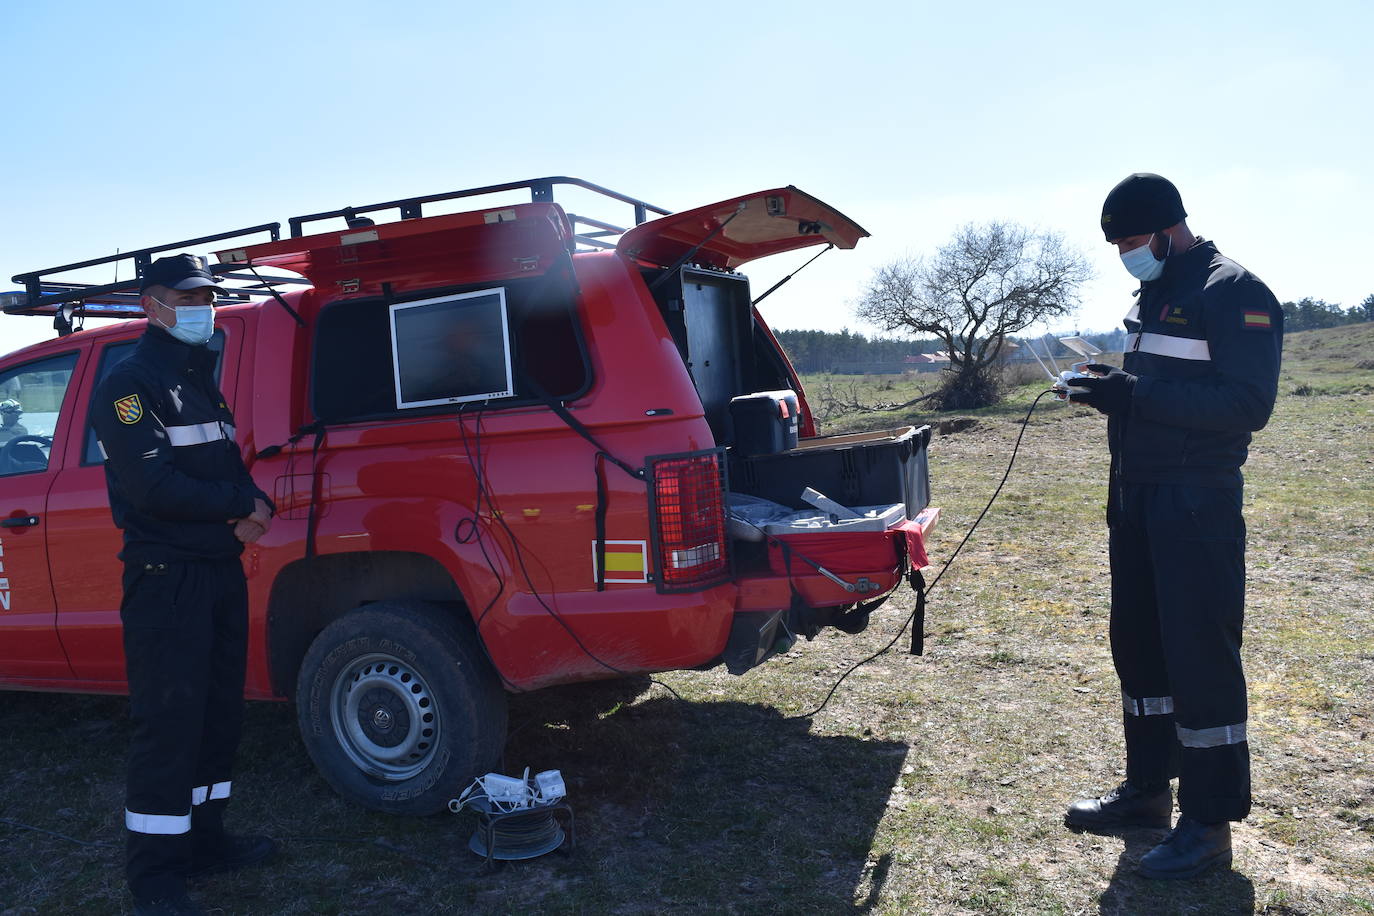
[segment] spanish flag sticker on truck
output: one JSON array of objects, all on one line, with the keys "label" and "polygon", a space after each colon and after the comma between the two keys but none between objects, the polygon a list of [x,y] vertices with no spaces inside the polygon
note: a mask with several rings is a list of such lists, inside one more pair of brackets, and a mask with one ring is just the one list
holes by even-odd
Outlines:
[{"label": "spanish flag sticker on truck", "polygon": [[[609,583],[644,583],[648,581],[647,572],[647,542],[643,540],[606,540],[605,545],[606,565],[604,582]],[[597,541],[592,541],[592,572],[594,581],[599,571]]]}]

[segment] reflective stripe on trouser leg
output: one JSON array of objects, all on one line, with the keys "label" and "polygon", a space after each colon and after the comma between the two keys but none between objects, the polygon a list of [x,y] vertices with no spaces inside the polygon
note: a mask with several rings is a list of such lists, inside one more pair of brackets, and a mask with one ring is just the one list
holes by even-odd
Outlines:
[{"label": "reflective stripe on trouser leg", "polygon": [[1143,523],[1144,515],[1136,489],[1127,487],[1124,492],[1129,498],[1121,501],[1122,490],[1116,487],[1110,512],[1109,550],[1112,574],[1110,635],[1113,661],[1121,684],[1123,697],[1123,731],[1126,749],[1126,777],[1132,784],[1144,787],[1164,786],[1178,771],[1178,749],[1174,727],[1173,704],[1165,661],[1156,606],[1154,580]]},{"label": "reflective stripe on trouser leg", "polygon": [[164,815],[137,813],[125,809],[125,826],[129,831],[149,835],[176,835],[188,833],[191,828],[191,815],[189,811],[183,815]]},{"label": "reflective stripe on trouser leg", "polygon": [[1168,715],[1174,713],[1173,697],[1156,697],[1134,698],[1123,692],[1123,710],[1126,715],[1131,716]]},{"label": "reflective stripe on trouser leg", "polygon": [[1222,747],[1247,742],[1247,725],[1243,723],[1202,729],[1188,729],[1177,725],[1178,737],[1181,745],[1185,748],[1202,749]]},{"label": "reflective stripe on trouser leg", "polygon": [[209,786],[200,786],[192,789],[192,806],[202,805],[208,801],[223,799],[228,799],[230,795],[231,784],[228,780]]},{"label": "reflective stripe on trouser leg", "polygon": [[1154,487],[1149,502],[1149,538],[1169,680],[1175,708],[1176,744],[1181,748],[1178,799],[1181,813],[1204,823],[1243,819],[1251,807],[1246,686],[1240,655],[1244,609],[1244,530],[1240,489],[1162,486]]}]

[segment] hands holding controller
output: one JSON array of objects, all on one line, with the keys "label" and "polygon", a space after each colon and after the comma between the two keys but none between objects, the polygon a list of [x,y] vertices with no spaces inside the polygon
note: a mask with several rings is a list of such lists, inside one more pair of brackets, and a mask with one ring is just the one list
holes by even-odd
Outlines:
[{"label": "hands holding controller", "polygon": [[1073,386],[1068,398],[1073,402],[1092,407],[1105,415],[1128,412],[1137,376],[1105,364],[1090,363],[1083,367],[1090,373],[1064,383]]}]

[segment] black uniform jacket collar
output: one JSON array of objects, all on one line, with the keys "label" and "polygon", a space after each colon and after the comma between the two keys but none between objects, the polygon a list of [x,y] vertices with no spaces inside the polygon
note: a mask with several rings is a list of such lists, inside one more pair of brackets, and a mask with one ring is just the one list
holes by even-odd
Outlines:
[{"label": "black uniform jacket collar", "polygon": [[162,328],[149,325],[138,347],[158,364],[182,374],[188,367],[204,371],[213,366],[214,356],[207,345],[193,346],[179,341]]},{"label": "black uniform jacket collar", "polygon": [[1206,273],[1212,261],[1219,253],[1214,242],[1198,237],[1198,241],[1187,250],[1166,258],[1162,275],[1156,280],[1142,284],[1142,289],[1148,291],[1173,288],[1181,283],[1188,283],[1187,278]]}]

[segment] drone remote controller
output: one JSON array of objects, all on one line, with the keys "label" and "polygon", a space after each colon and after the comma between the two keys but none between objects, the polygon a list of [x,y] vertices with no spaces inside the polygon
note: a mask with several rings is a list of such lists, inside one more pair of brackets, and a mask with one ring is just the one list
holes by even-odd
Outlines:
[{"label": "drone remote controller", "polygon": [[1077,379],[1100,377],[1086,370],[1087,362],[1074,363],[1071,369],[1060,372],[1057,380],[1052,387],[1055,392],[1055,397],[1060,400],[1067,400],[1072,393],[1083,393],[1086,389],[1072,384]]}]

